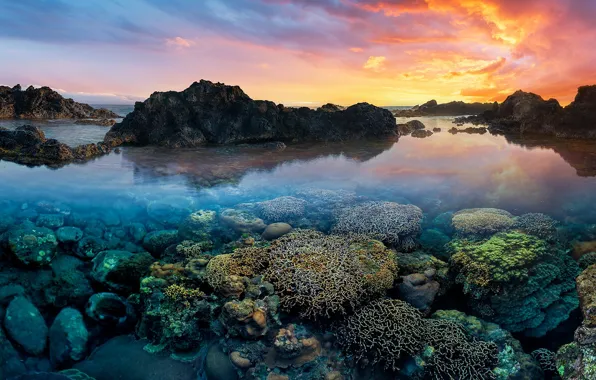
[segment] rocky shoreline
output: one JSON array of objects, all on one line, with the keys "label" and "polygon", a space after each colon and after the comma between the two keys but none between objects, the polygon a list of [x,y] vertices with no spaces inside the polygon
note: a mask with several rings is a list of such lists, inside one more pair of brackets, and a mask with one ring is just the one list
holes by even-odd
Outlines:
[{"label": "rocky shoreline", "polygon": [[562,107],[556,99],[545,100],[536,94],[520,91],[515,92],[494,109],[475,116],[455,119],[455,123],[471,123],[477,125],[486,125],[491,133],[507,135],[534,135],[551,136],[563,138],[579,138],[592,139],[596,138],[596,85],[580,87],[574,101],[566,107]]},{"label": "rocky shoreline", "polygon": [[106,109],[96,109],[87,104],[79,103],[71,99],[66,99],[57,92],[48,87],[35,88],[30,85],[24,92],[18,83],[15,87],[0,86],[0,119],[108,119],[119,118],[120,116]]},{"label": "rocky shoreline", "polygon": [[8,130],[0,127],[0,159],[11,161],[21,164],[34,166],[43,165],[54,167],[66,164],[72,162],[83,162],[96,157],[109,153],[112,148],[103,143],[91,144],[87,144],[72,148],[65,144],[53,139],[47,139],[42,130],[37,127],[26,125],[12,130]]},{"label": "rocky shoreline", "polygon": [[305,107],[291,108],[268,101],[252,100],[240,87],[200,80],[183,91],[156,92],[143,102],[137,102],[134,111],[125,117],[123,121],[115,125],[106,135],[105,142],[112,146],[127,144],[140,146],[155,145],[175,148],[219,144],[257,143],[274,141],[291,142],[316,141],[336,141],[355,140],[365,138],[378,138],[397,137],[396,121],[390,111],[367,103],[359,103],[342,110],[339,106],[327,105],[316,110]]},{"label": "rocky shoreline", "polygon": [[437,100],[432,100],[421,105],[416,105],[410,109],[402,110],[397,110],[393,112],[395,117],[406,117],[439,116],[451,116],[476,115],[491,110],[496,107],[496,103],[465,103],[460,101],[456,101],[442,104],[438,104]]}]

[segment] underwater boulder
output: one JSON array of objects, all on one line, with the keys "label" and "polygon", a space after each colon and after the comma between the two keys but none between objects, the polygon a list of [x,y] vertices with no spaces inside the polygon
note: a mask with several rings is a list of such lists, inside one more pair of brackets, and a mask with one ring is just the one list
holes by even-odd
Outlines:
[{"label": "underwater boulder", "polygon": [[57,250],[58,243],[55,235],[53,231],[44,227],[37,227],[25,222],[25,224],[13,228],[7,232],[7,236],[8,246],[11,252],[25,265],[37,266],[41,266],[49,264],[55,255]]},{"label": "underwater boulder", "polygon": [[6,311],[4,318],[4,326],[9,337],[14,341],[28,353],[32,355],[41,355],[45,349],[48,335],[48,329],[43,317],[37,308],[28,300],[22,296],[18,296],[11,301]]},{"label": "underwater boulder", "polygon": [[150,218],[159,223],[168,227],[172,227],[176,226],[188,215],[192,212],[194,201],[188,197],[176,196],[172,196],[152,201],[147,206],[146,212]]},{"label": "underwater boulder", "polygon": [[208,240],[215,226],[216,220],[216,212],[211,210],[198,210],[187,216],[180,224],[178,228],[178,234],[182,240],[188,240],[199,241]]},{"label": "underwater boulder", "polygon": [[71,245],[76,243],[83,238],[83,231],[76,227],[60,227],[56,232],[56,236],[59,243],[66,245]]},{"label": "underwater boulder", "polygon": [[25,294],[25,289],[20,285],[13,284],[9,284],[0,287],[0,306],[6,306],[13,298],[17,296],[21,296]]},{"label": "underwater boulder", "polygon": [[92,259],[101,252],[105,251],[107,248],[107,242],[99,237],[93,236],[85,236],[78,242],[75,251],[76,256],[86,260]]},{"label": "underwater boulder", "polygon": [[[117,379],[136,380],[197,380],[197,369],[200,365],[198,359],[188,362],[179,361],[171,358],[168,353],[149,353],[143,349],[149,342],[145,340],[136,340],[133,336],[123,335],[111,339],[97,348],[87,359],[78,363],[73,367],[98,380],[113,380]],[[225,380],[221,376],[218,380]]]},{"label": "underwater boulder", "polygon": [[278,238],[292,231],[292,226],[287,223],[283,223],[273,223],[268,225],[262,235],[263,240],[273,240]]},{"label": "underwater boulder", "polygon": [[235,232],[244,233],[260,233],[267,227],[263,220],[257,217],[248,211],[232,209],[224,209],[219,215],[219,219],[221,224],[230,228]]},{"label": "underwater boulder", "polygon": [[21,374],[25,373],[27,369],[21,357],[8,338],[5,334],[3,329],[0,327],[0,357],[1,361],[0,370],[0,379],[8,379]]},{"label": "underwater boulder", "polygon": [[60,214],[39,214],[36,220],[36,225],[39,227],[46,227],[52,229],[56,229],[62,227],[64,224],[64,215]]},{"label": "underwater boulder", "polygon": [[402,277],[402,282],[398,287],[401,298],[410,304],[423,312],[429,310],[440,289],[440,284],[433,279],[436,272],[433,269],[424,274],[420,273],[415,273]]},{"label": "underwater boulder", "polygon": [[134,310],[127,300],[113,293],[96,293],[89,298],[85,310],[87,316],[93,320],[105,326],[117,327],[121,327],[132,324],[135,319],[135,315]]},{"label": "underwater boulder", "polygon": [[131,258],[133,254],[127,251],[110,250],[108,251],[104,251],[100,253],[92,260],[93,266],[91,273],[91,277],[96,281],[110,290],[121,290],[122,286],[109,280],[111,272],[117,268],[119,264]]},{"label": "underwater boulder", "polygon": [[89,334],[84,322],[82,314],[78,310],[71,308],[65,308],[57,315],[49,330],[49,347],[50,359],[54,367],[72,363],[82,360],[86,354],[87,344],[89,338]]},{"label": "underwater boulder", "polygon": [[[51,372],[37,372],[35,373],[30,373],[14,377],[9,380],[74,380],[73,378],[68,376],[64,374]],[[82,378],[81,380],[86,380],[90,378]]]},{"label": "underwater boulder", "polygon": [[146,235],[147,234],[147,230],[145,226],[141,223],[136,222],[138,223],[131,223],[127,228],[129,236],[131,237],[134,243],[141,243]]},{"label": "underwater boulder", "polygon": [[213,344],[209,349],[205,359],[204,367],[207,380],[234,380],[238,379],[237,369],[232,363],[228,355],[224,353],[221,346],[217,344]]},{"label": "underwater boulder", "polygon": [[154,231],[149,233],[144,237],[143,242],[143,248],[144,248],[155,257],[160,257],[163,252],[171,245],[176,244],[179,240],[179,234],[177,230],[162,230],[160,231]]}]

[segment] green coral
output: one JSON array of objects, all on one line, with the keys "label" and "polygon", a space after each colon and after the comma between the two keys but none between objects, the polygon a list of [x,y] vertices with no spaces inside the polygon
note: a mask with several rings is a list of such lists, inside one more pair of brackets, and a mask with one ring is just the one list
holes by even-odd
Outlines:
[{"label": "green coral", "polygon": [[574,281],[579,271],[579,267],[569,256],[539,238],[519,232],[508,232],[494,235],[490,239],[476,242],[463,240],[456,240],[451,244],[456,252],[451,259],[452,269],[457,273],[456,282],[463,284],[464,292],[470,296],[472,309],[482,316],[514,332],[524,331],[528,336],[542,336],[569,317],[569,313],[579,306]]},{"label": "green coral", "polygon": [[474,209],[464,209],[454,214],[452,220],[452,225],[457,235],[462,237],[475,238],[480,238],[492,235],[492,234],[505,231],[511,229],[514,225],[515,221],[512,215],[508,212],[504,210],[492,208],[476,208]]}]

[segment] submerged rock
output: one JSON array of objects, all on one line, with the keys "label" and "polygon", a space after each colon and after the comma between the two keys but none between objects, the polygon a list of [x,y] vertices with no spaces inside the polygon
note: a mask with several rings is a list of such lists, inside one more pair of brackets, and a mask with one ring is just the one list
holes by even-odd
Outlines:
[{"label": "submerged rock", "polygon": [[81,240],[83,236],[83,231],[76,227],[60,227],[56,232],[56,236],[58,241],[63,244],[74,244]]},{"label": "submerged rock", "polygon": [[32,355],[41,355],[45,349],[48,335],[48,329],[44,319],[37,308],[26,298],[20,296],[13,299],[8,306],[4,320],[4,326],[8,335],[25,351]]},{"label": "submerged rock", "polygon": [[266,240],[273,240],[278,238],[292,231],[292,225],[285,223],[273,223],[268,225],[262,235],[262,238]]},{"label": "submerged rock", "polygon": [[266,225],[263,220],[259,218],[247,211],[232,209],[226,209],[219,214],[219,219],[222,224],[229,227],[236,232],[245,233],[249,233],[253,232],[258,233],[263,231],[266,227]]},{"label": "submerged rock", "polygon": [[56,317],[49,330],[49,342],[50,360],[54,366],[59,366],[82,360],[85,356],[89,334],[85,325],[82,314],[78,310],[71,308],[64,308]]},{"label": "submerged rock", "polygon": [[[118,336],[110,340],[99,347],[85,360],[76,364],[75,368],[80,370],[98,380],[113,380],[117,379],[136,380],[197,380],[198,358],[190,362],[185,362],[174,360],[166,353],[159,353],[153,354],[143,350],[149,341],[143,340],[136,340],[131,336]],[[218,380],[225,380],[221,376]]]},{"label": "submerged rock", "polygon": [[93,320],[103,325],[115,327],[120,327],[128,325],[134,321],[135,317],[133,308],[124,298],[112,293],[96,293],[90,297],[85,309],[86,315]]},{"label": "submerged rock", "polygon": [[110,281],[110,276],[115,269],[123,262],[130,259],[133,255],[131,252],[111,250],[109,251],[104,251],[100,253],[92,260],[93,264],[93,268],[91,272],[91,276],[94,280],[113,291],[117,290],[121,290],[125,287],[121,284]]},{"label": "submerged rock", "polygon": [[221,346],[216,343],[209,348],[205,361],[205,373],[208,380],[221,380],[219,379],[233,380],[238,379],[237,371],[227,354],[223,352]]},{"label": "submerged rock", "polygon": [[143,246],[148,252],[157,257],[158,257],[164,252],[166,248],[178,242],[179,240],[179,235],[177,230],[163,230],[161,231],[156,231],[148,233],[144,238],[143,242]]},{"label": "submerged rock", "polygon": [[332,141],[380,137],[397,136],[395,119],[390,111],[361,102],[344,110],[335,110],[331,112],[327,109],[313,110],[305,107],[299,108],[289,108],[267,101],[254,101],[237,86],[231,86],[202,80],[193,84],[183,92],[156,92],[143,103],[136,103],[134,111],[125,117],[122,123],[116,124],[106,136],[105,142],[113,146],[128,143],[138,145],[159,145],[171,147],[189,147],[207,144],[251,143],[273,141]]},{"label": "submerged rock", "polygon": [[7,237],[8,245],[11,252],[25,265],[38,266],[48,265],[55,256],[58,244],[56,237],[53,231],[44,227],[37,227],[27,223],[16,227],[7,232]]}]

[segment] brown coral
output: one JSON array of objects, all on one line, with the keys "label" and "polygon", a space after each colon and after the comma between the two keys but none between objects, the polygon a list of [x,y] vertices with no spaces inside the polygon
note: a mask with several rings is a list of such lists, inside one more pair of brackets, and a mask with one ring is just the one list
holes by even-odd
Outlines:
[{"label": "brown coral", "polygon": [[162,264],[158,262],[154,262],[150,267],[151,276],[158,278],[166,278],[174,276],[182,276],[185,274],[185,270],[182,264],[178,263],[174,264]]},{"label": "brown coral", "polygon": [[248,359],[242,356],[240,352],[236,351],[232,351],[229,356],[232,363],[237,367],[242,369],[246,369],[251,367],[252,366],[252,362]]},{"label": "brown coral", "polygon": [[249,299],[245,299],[241,301],[236,300],[230,301],[224,304],[219,320],[226,328],[231,335],[240,335],[246,337],[260,337],[267,333],[268,329],[267,322],[267,316],[264,305],[260,300],[256,301]]},{"label": "brown coral", "polygon": [[345,312],[346,307],[354,307],[365,301],[383,294],[392,285],[397,268],[394,254],[380,242],[362,236],[354,235],[347,236],[329,235],[310,230],[296,230],[273,242],[269,248],[263,250],[259,253],[268,260],[268,267],[262,272],[267,280],[273,284],[281,299],[281,304],[286,310],[298,309],[302,317],[309,317],[313,318]]},{"label": "brown coral", "polygon": [[296,327],[292,324],[285,328],[280,329],[274,340],[274,345],[270,348],[265,360],[265,364],[270,368],[287,368],[291,366],[298,367],[317,359],[321,353],[321,345],[318,339],[314,336],[306,337],[301,337],[297,336],[295,331]]}]

